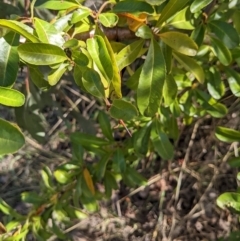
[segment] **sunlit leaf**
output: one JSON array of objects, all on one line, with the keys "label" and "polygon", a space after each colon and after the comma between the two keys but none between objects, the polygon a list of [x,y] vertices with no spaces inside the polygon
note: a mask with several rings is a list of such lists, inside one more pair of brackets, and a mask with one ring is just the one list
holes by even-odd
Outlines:
[{"label": "sunlit leaf", "polygon": [[218,126],[215,131],[215,134],[218,139],[225,142],[230,142],[230,143],[235,141],[239,142],[240,140],[240,132],[233,129],[228,128],[224,127]]},{"label": "sunlit leaf", "polygon": [[14,125],[7,121],[2,119],[0,119],[0,127],[1,125],[0,132],[0,155],[2,155],[16,152],[19,149],[25,144],[25,140],[23,135],[22,133],[16,125]]},{"label": "sunlit leaf", "polygon": [[160,105],[161,100],[162,96],[162,92],[166,75],[166,68],[163,54],[159,45],[153,37],[151,43],[149,47],[148,53],[141,72],[137,92],[137,104],[141,114],[143,115],[152,116],[156,113]]},{"label": "sunlit leaf", "polygon": [[50,65],[59,63],[63,62],[68,59],[64,51],[59,47],[54,45],[43,43],[36,43],[38,44],[30,43],[26,43],[21,45],[18,47],[18,52],[21,59],[26,62],[33,65]]},{"label": "sunlit leaf", "polygon": [[163,42],[168,45],[173,49],[178,52],[185,55],[194,56],[196,55],[198,47],[196,43],[187,35],[179,32],[175,32],[171,31],[173,32],[166,32],[159,34],[160,37]]},{"label": "sunlit leaf", "polygon": [[190,11],[193,13],[195,13],[199,11],[212,2],[214,0],[194,0],[190,7]]},{"label": "sunlit leaf", "polygon": [[113,27],[117,24],[118,20],[118,16],[116,14],[112,13],[101,13],[99,16],[99,20],[103,26],[108,27]]},{"label": "sunlit leaf", "polygon": [[25,101],[25,96],[20,92],[16,90],[8,88],[2,87],[0,87],[0,104],[6,105],[7,106],[18,107],[23,105]]}]

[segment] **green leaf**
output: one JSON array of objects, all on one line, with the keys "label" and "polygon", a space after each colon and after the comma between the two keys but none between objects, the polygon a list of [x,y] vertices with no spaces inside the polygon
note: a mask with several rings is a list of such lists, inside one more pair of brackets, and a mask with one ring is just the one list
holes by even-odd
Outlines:
[{"label": "green leaf", "polygon": [[69,65],[68,63],[61,63],[59,67],[55,70],[54,68],[49,74],[48,77],[48,81],[51,86],[53,86],[57,84],[62,76],[66,71]]},{"label": "green leaf", "polygon": [[211,40],[212,48],[214,53],[218,58],[221,63],[226,66],[230,65],[232,58],[230,50],[226,47],[222,41],[218,39],[211,36]]},{"label": "green leaf", "polygon": [[240,166],[240,157],[234,157],[230,159],[230,161],[229,159],[227,163],[231,166],[229,167],[236,168],[236,167],[239,168]]},{"label": "green leaf", "polygon": [[205,33],[206,28],[204,24],[200,24],[192,31],[191,36],[191,37],[199,47],[202,45],[204,39]]},{"label": "green leaf", "polygon": [[173,147],[166,134],[162,132],[158,133],[160,134],[155,134],[151,136],[151,137],[155,151],[160,155],[160,157],[164,159],[164,160],[168,160],[172,159],[174,155],[174,151]]},{"label": "green leaf", "polygon": [[69,182],[70,180],[70,176],[68,172],[64,170],[60,169],[59,169],[55,171],[54,172],[54,177],[56,178],[57,182],[59,182],[61,184],[65,184]]},{"label": "green leaf", "polygon": [[173,54],[177,61],[187,70],[192,73],[199,82],[202,83],[204,82],[205,76],[204,72],[202,68],[196,61],[196,60],[190,57],[174,52]]},{"label": "green leaf", "polygon": [[191,19],[192,21],[192,15],[190,11],[189,12],[189,7],[186,7],[180,11],[172,18],[171,19],[168,23],[169,24],[176,28],[180,29],[189,30],[193,30],[195,28],[192,24]]},{"label": "green leaf", "polygon": [[57,1],[50,0],[48,1],[37,1],[35,5],[36,8],[44,8],[54,10],[65,10],[71,8],[78,8],[79,6],[79,4],[73,2],[62,0],[64,1],[59,0],[61,1],[57,0]]},{"label": "green leaf", "polygon": [[118,189],[118,185],[116,181],[114,176],[113,176],[112,172],[106,171],[104,178],[104,180],[105,194],[107,198],[110,198],[112,193],[112,189]]},{"label": "green leaf", "polygon": [[78,132],[71,134],[71,139],[73,142],[78,143],[83,146],[85,147],[92,146],[96,146],[96,147],[108,145],[110,144],[109,141],[102,139],[104,138],[99,138],[88,134],[82,133],[76,133]]},{"label": "green leaf", "polygon": [[143,126],[140,130],[137,130],[134,134],[134,150],[138,153],[143,155],[147,155],[146,154],[149,148],[149,143],[151,131],[151,123],[153,122],[149,122],[148,124]]},{"label": "green leaf", "polygon": [[80,8],[73,12],[72,19],[71,18],[71,23],[74,24],[81,21],[82,20],[87,17],[91,14],[91,9],[83,7]]},{"label": "green leaf", "polygon": [[144,39],[148,39],[152,38],[153,34],[151,28],[150,30],[149,26],[145,25],[143,25],[139,27],[136,32],[135,35],[140,38]]},{"label": "green leaf", "polygon": [[104,176],[106,171],[106,167],[109,160],[109,154],[106,155],[102,157],[101,158],[97,163],[95,167],[95,174],[97,178],[98,181],[102,181],[101,180]]},{"label": "green leaf", "polygon": [[147,184],[147,182],[145,178],[141,175],[133,168],[129,166],[127,166],[126,170],[123,176],[121,177],[123,177],[123,181],[128,184],[129,182],[130,186],[136,186],[134,185],[142,186]]},{"label": "green leaf", "polygon": [[227,75],[227,78],[229,86],[232,92],[236,97],[240,97],[240,76],[238,72],[233,69],[231,68],[233,67],[227,67],[224,69]]},{"label": "green leaf", "polygon": [[137,90],[139,81],[140,75],[141,74],[143,65],[139,67],[127,81],[126,84],[127,87],[133,90]]},{"label": "green leaf", "polygon": [[138,112],[135,106],[131,104],[131,103],[121,99],[117,99],[115,100],[114,100],[109,110],[110,115],[114,118],[118,119],[122,119],[123,121],[127,121],[131,120],[137,116],[138,114]]},{"label": "green leaf", "polygon": [[30,41],[34,43],[36,43],[40,42],[38,38],[33,35],[33,29],[27,25],[24,24],[20,22],[13,20],[8,20],[0,19],[0,27],[6,28],[12,30],[12,31],[21,35]]},{"label": "green leaf", "polygon": [[171,17],[175,15],[178,12],[183,9],[186,4],[189,0],[180,0],[182,1],[176,0],[170,0],[167,4],[162,11],[160,16],[157,22],[156,27],[160,27],[163,23]]},{"label": "green leaf", "polygon": [[215,131],[215,134],[218,139],[224,142],[230,142],[228,143],[235,142],[239,142],[240,140],[240,132],[229,128],[218,126]]},{"label": "green leaf", "polygon": [[112,80],[112,84],[114,91],[114,95],[118,98],[122,98],[121,87],[121,79],[120,74],[115,57],[115,55],[107,37],[104,34],[98,27],[97,29],[97,33],[99,33],[102,37],[103,38],[107,48],[107,50],[109,54],[111,60],[111,64],[113,72]]},{"label": "green leaf", "polygon": [[112,129],[111,128],[110,121],[108,117],[108,115],[107,115],[102,111],[100,111],[98,115],[98,119],[100,126],[101,129],[104,136],[111,141],[113,141],[114,140],[113,135]]},{"label": "green leaf", "polygon": [[226,192],[222,194],[217,198],[217,204],[220,208],[224,209],[226,208],[233,209],[238,212],[240,212],[240,194],[238,193],[230,192]]},{"label": "green leaf", "polygon": [[53,178],[52,172],[51,171],[49,167],[45,165],[44,166],[41,170],[41,176],[44,184],[46,188],[52,191],[53,189],[54,191],[54,186],[52,178]]},{"label": "green leaf", "polygon": [[108,82],[110,84],[112,80],[113,76],[113,69],[111,59],[107,48],[105,43],[104,39],[100,36],[95,35],[93,38],[87,40],[87,48],[92,58],[98,69],[103,76]]},{"label": "green leaf", "polygon": [[5,19],[10,18],[8,17],[14,14],[15,16],[15,14],[18,15],[21,13],[18,7],[13,5],[11,2],[11,4],[5,3],[2,1],[0,3],[0,19]]},{"label": "green leaf", "polygon": [[82,81],[83,85],[88,92],[92,95],[98,98],[104,98],[105,96],[105,92],[104,87],[101,81],[101,79],[99,75],[94,69],[86,68],[83,74],[83,76]]},{"label": "green leaf", "polygon": [[119,18],[118,17],[116,14],[112,13],[103,13],[99,14],[99,20],[102,25],[106,27],[112,27],[116,26],[117,23]]},{"label": "green leaf", "polygon": [[152,14],[154,11],[153,7],[149,4],[145,2],[141,1],[132,0],[128,0],[126,1],[122,1],[117,3],[113,8],[113,12],[118,13],[124,12],[135,13],[141,13],[143,12]]},{"label": "green leaf", "polygon": [[125,67],[129,65],[135,61],[139,56],[140,51],[141,51],[144,44],[144,40],[138,40],[125,47],[117,54],[116,59],[119,71],[120,71]]},{"label": "green leaf", "polygon": [[7,86],[12,86],[16,80],[19,67],[19,57],[17,51],[17,46],[19,42],[19,35],[14,32],[10,32],[3,37],[5,38],[0,38],[0,70],[1,68],[0,75],[0,86],[9,87]]},{"label": "green leaf", "polygon": [[120,173],[124,173],[126,169],[126,161],[124,157],[123,151],[122,150],[118,148],[114,153],[112,159],[113,163],[117,168],[117,169]]},{"label": "green leaf", "polygon": [[172,48],[165,44],[166,43],[161,42],[161,47],[164,57],[166,65],[166,74],[167,74],[171,73],[172,69]]},{"label": "green leaf", "polygon": [[45,80],[43,75],[40,71],[38,67],[31,67],[33,66],[29,67],[29,73],[31,80],[37,87],[41,89],[41,88],[44,89],[48,89],[50,86],[48,82],[48,81]]},{"label": "green leaf", "polygon": [[9,205],[1,198],[0,199],[0,209],[3,213],[7,215],[11,215],[13,217],[18,219],[22,219],[23,217],[23,216],[19,214]]},{"label": "green leaf", "polygon": [[54,45],[43,43],[25,43],[18,47],[18,52],[20,57],[23,61],[32,65],[51,65],[61,63],[68,59],[64,51],[59,47]]},{"label": "green leaf", "polygon": [[190,11],[193,13],[195,13],[199,11],[205,7],[206,6],[210,4],[213,0],[197,0],[193,1],[193,2],[190,7]]},{"label": "green leaf", "polygon": [[16,90],[8,88],[2,87],[0,87],[0,104],[6,105],[7,106],[18,107],[23,105],[25,101],[25,96],[20,92]]},{"label": "green leaf", "polygon": [[179,32],[175,32],[171,31],[173,32],[166,32],[159,34],[160,37],[162,41],[176,51],[185,55],[194,56],[197,54],[198,47],[196,43],[187,35]]},{"label": "green leaf", "polygon": [[209,21],[208,25],[211,30],[216,36],[220,40],[222,41],[227,48],[231,49],[237,47],[239,44],[239,36],[236,30],[232,25],[232,24],[219,20]]},{"label": "green leaf", "polygon": [[163,91],[163,95],[165,106],[167,106],[171,105],[174,101],[177,95],[177,92],[178,90],[176,82],[172,75],[171,74],[166,76],[166,79],[164,83]]},{"label": "green leaf", "polygon": [[205,112],[205,110],[214,117],[216,118],[220,118],[224,117],[227,113],[228,111],[225,105],[222,104],[218,102],[214,99],[210,97],[207,93],[199,89],[196,89],[195,91],[197,99],[197,101],[203,109]]},{"label": "green leaf", "polygon": [[1,125],[0,132],[0,155],[2,155],[16,152],[19,149],[25,144],[25,140],[23,135],[22,133],[16,125],[14,125],[9,122],[2,119],[0,119],[0,127]]},{"label": "green leaf", "polygon": [[164,83],[166,76],[166,69],[164,57],[160,47],[154,38],[152,38],[149,48],[140,76],[137,92],[137,104],[141,114],[143,115],[152,116],[157,112],[160,105]]},{"label": "green leaf", "polygon": [[219,99],[223,96],[225,92],[225,88],[224,83],[221,78],[221,75],[216,67],[210,67],[210,71],[208,73],[207,87],[209,92],[213,98],[218,99]]},{"label": "green leaf", "polygon": [[45,197],[41,196],[35,192],[23,192],[22,194],[21,192],[21,197],[22,201],[27,202],[25,203],[30,203],[37,206],[38,205],[39,205],[43,204],[44,200],[44,198]]},{"label": "green leaf", "polygon": [[51,24],[45,21],[38,18],[34,18],[34,24],[36,32],[40,40],[44,43],[48,43],[59,46],[62,46],[65,41],[60,32]]}]

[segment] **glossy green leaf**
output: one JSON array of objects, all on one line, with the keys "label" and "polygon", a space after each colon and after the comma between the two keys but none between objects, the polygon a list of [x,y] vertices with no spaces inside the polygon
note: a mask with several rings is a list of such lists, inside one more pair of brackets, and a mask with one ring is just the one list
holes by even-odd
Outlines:
[{"label": "glossy green leaf", "polygon": [[11,215],[13,217],[18,219],[22,219],[23,217],[23,216],[19,214],[9,205],[1,198],[0,199],[0,209],[3,213],[7,215]]},{"label": "glossy green leaf", "polygon": [[164,57],[160,47],[154,38],[152,38],[149,48],[140,76],[137,92],[137,103],[139,110],[142,115],[153,116],[157,112],[160,105],[164,83],[166,76],[166,69]]},{"label": "glossy green leaf", "polygon": [[185,55],[194,56],[196,55],[198,48],[197,44],[187,35],[179,32],[175,32],[171,31],[173,32],[166,32],[159,34],[160,37],[162,41],[176,51]]},{"label": "glossy green leaf", "polygon": [[192,31],[191,36],[191,37],[199,47],[202,45],[204,39],[205,33],[206,28],[204,24],[200,24]]},{"label": "glossy green leaf", "polygon": [[151,28],[150,30],[149,26],[145,25],[143,25],[139,27],[136,32],[135,35],[140,38],[144,39],[148,39],[152,38],[153,34]]},{"label": "glossy green leaf", "polygon": [[118,98],[122,98],[121,87],[121,79],[119,70],[117,64],[116,58],[110,43],[108,39],[104,33],[98,28],[97,31],[97,33],[101,35],[104,40],[108,52],[111,60],[111,64],[113,72],[112,80],[112,84],[114,91],[114,95]]},{"label": "glossy green leaf", "polygon": [[83,205],[83,206],[87,211],[91,213],[92,212],[96,212],[98,209],[98,204],[96,200],[92,197],[87,197],[83,196],[81,197],[81,201]]},{"label": "glossy green leaf", "polygon": [[231,67],[227,67],[224,69],[227,75],[227,78],[229,86],[232,92],[236,97],[240,97],[240,74]]},{"label": "glossy green leaf", "polygon": [[30,43],[26,43],[21,45],[18,47],[18,52],[20,57],[23,61],[32,65],[51,65],[61,63],[68,59],[64,51],[59,47],[54,45],[43,43],[36,43],[38,44]]},{"label": "glossy green leaf", "polygon": [[174,150],[172,145],[168,137],[165,133],[161,132],[158,134],[154,134],[152,137],[152,142],[155,150],[160,156],[162,158],[165,160],[169,160],[173,158],[174,154]]},{"label": "glossy green leaf", "polygon": [[178,90],[176,82],[172,75],[171,74],[166,76],[166,79],[164,83],[163,91],[163,95],[165,106],[167,106],[171,105],[174,101],[177,95],[177,92]]},{"label": "glossy green leaf", "polygon": [[87,40],[87,48],[93,60],[97,67],[100,72],[108,82],[109,83],[111,83],[113,76],[113,69],[110,56],[104,40],[101,36],[96,35],[92,38]]},{"label": "glossy green leaf", "polygon": [[197,80],[201,83],[203,83],[205,79],[205,75],[203,70],[201,66],[196,62],[196,60],[190,57],[183,55],[179,53],[174,52],[173,54],[176,59],[183,67],[194,75]]},{"label": "glossy green leaf", "polygon": [[111,141],[113,141],[114,140],[112,130],[110,123],[110,121],[108,117],[108,115],[107,115],[102,111],[100,111],[98,115],[98,119],[100,126],[101,129],[104,136]]},{"label": "glossy green leaf", "polygon": [[70,176],[68,172],[64,170],[60,169],[59,169],[55,171],[54,172],[54,177],[56,178],[57,182],[59,182],[61,184],[65,184],[69,182],[70,180]]},{"label": "glossy green leaf", "polygon": [[178,12],[183,9],[186,4],[189,0],[180,0],[182,1],[176,0],[170,0],[167,4],[162,11],[160,16],[157,22],[156,27],[160,27],[163,23],[171,17],[175,15]]},{"label": "glossy green leaf", "polygon": [[119,71],[123,69],[125,67],[129,65],[135,61],[137,59],[140,52],[141,51],[144,44],[144,40],[138,40],[125,47],[117,54],[116,59]]},{"label": "glossy green leaf", "polygon": [[73,2],[67,1],[63,1],[65,0],[61,1],[57,0],[58,1],[50,0],[48,1],[37,1],[35,5],[36,8],[44,8],[54,10],[65,10],[71,8],[78,8],[79,6],[79,4]]},{"label": "glossy green leaf", "polygon": [[82,81],[83,85],[88,92],[92,95],[98,98],[104,98],[105,96],[105,92],[104,87],[101,81],[101,79],[99,75],[94,69],[86,68],[85,72],[84,70]]},{"label": "glossy green leaf", "polygon": [[168,119],[167,123],[168,133],[169,138],[171,138],[175,140],[177,140],[179,137],[179,130],[178,125],[177,118],[176,118],[173,116],[172,116]]},{"label": "glossy green leaf", "polygon": [[40,42],[38,38],[33,35],[33,29],[27,25],[26,25],[21,22],[20,22],[13,20],[8,20],[0,19],[0,27],[6,28],[12,30],[12,31],[17,33],[21,35],[30,41],[34,43],[36,43]]},{"label": "glossy green leaf", "polygon": [[189,7],[186,7],[180,11],[172,18],[171,19],[168,23],[169,24],[176,28],[180,29],[189,30],[193,30],[195,28],[192,23],[191,20],[192,20],[192,16],[189,10]]},{"label": "glossy green leaf", "polygon": [[112,158],[113,164],[114,165],[116,165],[118,170],[120,173],[124,173],[126,169],[126,161],[124,157],[123,151],[122,150],[118,148],[114,153]]},{"label": "glossy green leaf", "polygon": [[224,142],[236,142],[234,141],[239,142],[240,140],[240,132],[229,128],[218,126],[215,131],[215,134],[218,139]]},{"label": "glossy green leaf", "polygon": [[38,18],[34,18],[34,24],[36,32],[40,40],[44,43],[48,43],[59,46],[62,46],[65,41],[60,32],[51,24],[43,20]]},{"label": "glossy green leaf", "polygon": [[116,26],[117,23],[119,18],[118,17],[116,14],[112,13],[103,13],[99,14],[99,20],[102,25],[106,27],[112,27]]},{"label": "glossy green leaf", "polygon": [[113,8],[113,12],[118,13],[124,12],[135,13],[141,13],[143,12],[152,14],[154,11],[153,7],[150,4],[146,3],[147,2],[132,0],[134,1],[127,0],[129,1],[122,1],[117,3]]},{"label": "glossy green leaf", "polygon": [[75,142],[75,143],[79,143],[81,145],[85,147],[92,146],[98,146],[96,147],[107,145],[109,144],[109,141],[102,139],[104,138],[99,138],[88,134],[75,132],[76,133],[71,134],[71,140]]},{"label": "glossy green leaf", "polygon": [[54,26],[57,30],[58,31],[60,32],[69,30],[71,27],[72,26],[71,19],[73,15],[73,13],[69,13],[71,14],[64,15],[56,20],[53,24]]},{"label": "glossy green leaf", "polygon": [[4,37],[0,38],[0,86],[6,87],[11,86],[13,85],[16,80],[19,67],[19,57],[17,51],[17,47],[16,47],[19,43],[19,35],[14,32],[9,32],[9,33],[4,36]]},{"label": "glossy green leaf", "polygon": [[222,41],[225,46],[230,49],[237,47],[239,44],[239,36],[236,30],[232,25],[232,24],[219,20],[209,21],[208,25],[213,33],[218,37],[218,39]]},{"label": "glossy green leaf", "polygon": [[218,206],[223,209],[227,208],[232,209],[233,209],[238,212],[240,212],[240,195],[239,193],[229,192],[225,192],[218,197],[216,201]]},{"label": "glossy green leaf", "polygon": [[80,6],[82,7],[73,12],[72,18],[71,19],[71,23],[74,24],[81,21],[82,20],[87,17],[91,14],[91,9]]},{"label": "glossy green leaf", "polygon": [[214,68],[216,67],[211,67],[209,73],[208,72],[207,87],[209,92],[213,98],[218,99],[219,99],[224,95],[225,91],[225,86],[218,69]]},{"label": "glossy green leaf", "polygon": [[193,2],[190,7],[190,11],[193,13],[195,13],[199,11],[211,3],[213,0],[197,0],[193,1]]},{"label": "glossy green leaf", "polygon": [[23,135],[22,133],[16,125],[14,125],[9,122],[2,119],[0,119],[0,127],[1,125],[0,132],[0,155],[2,155],[16,152],[19,149],[25,144],[25,140]]},{"label": "glossy green leaf", "polygon": [[144,155],[146,155],[147,152],[149,147],[149,143],[151,131],[151,122],[147,123],[149,124],[143,126],[141,129],[136,131],[136,133],[134,133],[134,149],[136,152],[137,153]]},{"label": "glossy green leaf", "polygon": [[23,105],[25,101],[25,96],[20,92],[16,90],[8,88],[2,87],[0,87],[0,104],[6,105],[7,106],[18,107]]},{"label": "glossy green leaf", "polygon": [[72,53],[72,58],[75,63],[80,66],[88,66],[89,62],[89,60],[88,56],[87,56],[82,52],[81,52],[78,50],[73,50]]},{"label": "glossy green leaf", "polygon": [[226,47],[222,41],[216,38],[212,37],[211,38],[211,42],[213,49],[214,54],[218,57],[219,61],[224,65],[227,66],[231,63],[232,59],[231,53],[229,49]]},{"label": "glossy green leaf", "polygon": [[233,23],[234,27],[238,33],[239,35],[240,33],[240,10],[236,9],[235,10],[235,11],[233,15],[232,16]]},{"label": "glossy green leaf", "polygon": [[64,73],[66,72],[69,65],[68,63],[61,63],[59,67],[57,69],[53,69],[48,76],[48,81],[51,86],[53,86],[57,84],[61,78]]},{"label": "glossy green leaf", "polygon": [[117,100],[114,100],[109,110],[110,115],[114,118],[118,119],[122,119],[123,121],[127,121],[131,120],[137,116],[138,114],[138,112],[135,106],[129,102],[119,99],[115,99]]},{"label": "glossy green leaf", "polygon": [[44,76],[41,71],[40,71],[38,67],[31,67],[33,66],[29,67],[29,73],[31,80],[38,88],[47,89],[50,87],[49,83],[44,78]]}]

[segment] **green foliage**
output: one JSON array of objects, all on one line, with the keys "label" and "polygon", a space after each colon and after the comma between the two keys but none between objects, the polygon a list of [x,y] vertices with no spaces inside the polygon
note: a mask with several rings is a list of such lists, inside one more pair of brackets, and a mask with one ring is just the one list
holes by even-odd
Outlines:
[{"label": "green foliage", "polygon": [[[181,117],[188,124],[195,118],[210,115],[215,118],[222,118],[228,113],[227,107],[220,102],[228,86],[234,96],[240,97],[240,77],[235,67],[240,64],[240,50],[239,41],[240,27],[239,22],[240,4],[236,1],[230,4],[227,0],[217,1],[182,0],[156,1],[152,0],[142,1],[107,1],[109,8],[102,8],[100,13],[84,6],[82,2],[73,0],[51,1],[31,1],[31,16],[24,22],[20,16],[11,15],[20,13],[17,8],[0,3],[0,11],[4,6],[8,10],[0,21],[0,103],[5,106],[18,107],[15,111],[17,124],[39,142],[46,141],[43,127],[44,117],[36,113],[50,100],[48,91],[58,91],[54,87],[59,83],[64,74],[70,75],[80,91],[95,98],[103,108],[98,114],[97,121],[100,131],[98,136],[87,130],[83,132],[77,131],[69,135],[73,157],[69,162],[61,165],[54,171],[45,166],[41,171],[42,180],[40,193],[29,192],[22,194],[22,200],[32,204],[32,210],[25,216],[20,215],[0,199],[0,210],[5,214],[11,216],[11,220],[5,224],[7,233],[3,235],[4,240],[22,240],[31,232],[37,240],[46,240],[54,234],[61,240],[66,240],[67,236],[60,228],[59,223],[69,224],[72,218],[82,219],[98,209],[98,201],[104,198],[110,198],[113,189],[117,189],[121,179],[127,186],[145,185],[146,181],[135,169],[139,160],[153,152],[164,160],[174,159],[174,146],[170,138],[174,141],[178,139],[177,117]],[[0,155],[16,152],[24,145],[24,136],[17,126],[5,120],[0,119]],[[30,90],[20,92],[15,84],[19,68],[24,65],[28,67],[30,80]],[[218,205],[222,208],[227,207],[239,211],[239,193],[225,193],[218,198]],[[239,141],[240,135],[238,131],[218,126],[215,133],[217,138],[226,142]],[[50,9],[58,12],[53,20],[48,22],[34,15],[34,2],[36,9]],[[112,123],[117,124],[128,133],[123,141],[116,140]],[[120,41],[121,30],[131,31],[131,38]],[[109,30],[116,27],[120,36],[110,37]],[[97,183],[101,183],[106,191],[100,192],[97,188]],[[232,158],[231,165],[236,167],[240,161]],[[94,160],[90,163],[86,161],[87,154]],[[52,219],[52,227],[48,226],[48,219]]]}]

